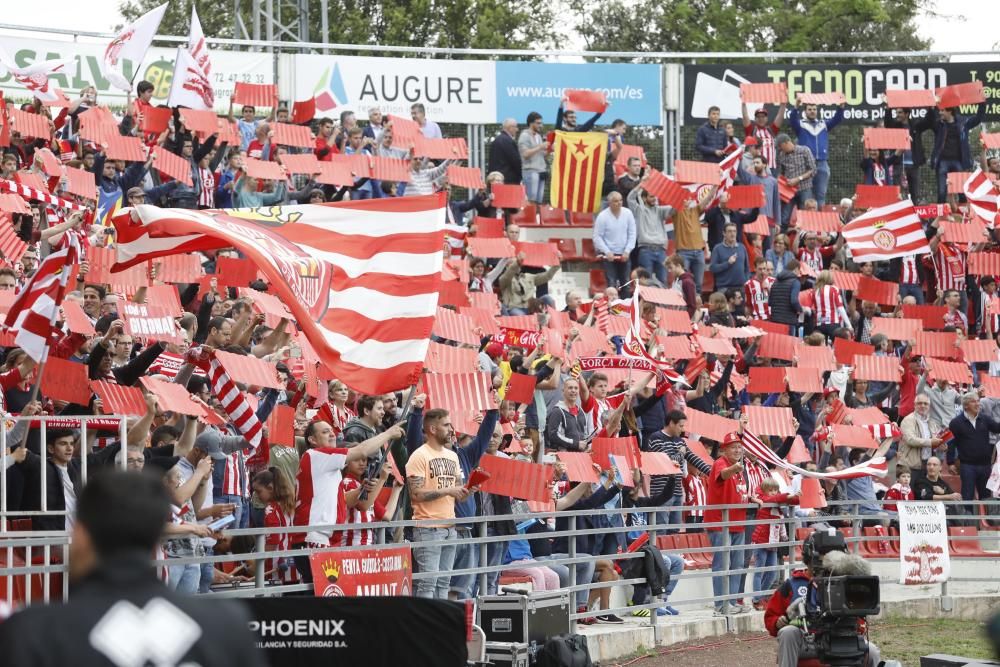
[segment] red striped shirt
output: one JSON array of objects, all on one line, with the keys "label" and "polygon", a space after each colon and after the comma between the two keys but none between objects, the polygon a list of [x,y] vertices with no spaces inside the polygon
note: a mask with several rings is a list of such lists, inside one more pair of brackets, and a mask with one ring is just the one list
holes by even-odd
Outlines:
[{"label": "red striped shirt", "polygon": [[[273,579],[283,584],[294,584],[299,583],[299,577],[292,557],[281,557],[276,559],[269,559],[266,564],[266,571],[279,570],[273,575]],[[271,502],[265,507],[264,524],[266,528],[281,528],[293,526],[293,517],[283,511],[279,504],[275,502]],[[266,544],[279,551],[290,550],[292,533],[269,533],[266,540]],[[278,568],[279,562],[284,569]]]},{"label": "red striped shirt", "polygon": [[[371,523],[381,520],[384,516],[384,507],[375,501],[371,509],[365,510],[355,507],[348,510],[348,517],[346,523],[351,524]],[[375,543],[374,529],[355,529],[346,531],[345,546],[351,546],[370,545]],[[344,494],[362,487],[361,481],[350,475],[344,478],[342,485]]]},{"label": "red striped shirt", "polygon": [[[703,479],[694,474],[689,474],[684,477],[683,483],[685,494],[684,505],[689,507],[698,506],[705,506],[707,503],[707,496]],[[688,510],[688,515],[694,517],[703,517],[704,513],[703,509]]]},{"label": "red striped shirt", "polygon": [[756,277],[753,277],[744,284],[745,299],[746,303],[751,310],[752,317],[758,319],[768,320],[770,315],[770,310],[768,302],[768,298],[769,292],[775,281],[774,277],[767,277],[763,281],[759,281]]},{"label": "red striped shirt", "polygon": [[774,141],[775,135],[780,131],[777,125],[771,124],[761,127],[755,123],[751,123],[751,125],[744,128],[746,137],[752,136],[757,139],[761,154],[768,167],[772,169],[776,167],[776,153]]},{"label": "red striped shirt", "polygon": [[900,280],[901,284],[919,284],[920,282],[919,275],[917,271],[916,256],[912,255],[902,257],[902,267]]},{"label": "red striped shirt", "polygon": [[814,292],[815,304],[816,325],[825,324],[833,324],[838,323],[839,319],[838,310],[844,307],[840,289],[833,285],[827,285]]},{"label": "red striped shirt", "polygon": [[936,252],[932,255],[932,259],[937,280],[938,289],[945,290],[964,290],[965,286],[966,264],[966,253],[950,243],[940,242]]},{"label": "red striped shirt", "polygon": [[210,208],[215,206],[214,200],[215,186],[215,177],[213,173],[210,169],[199,167],[198,171],[201,184],[201,189],[198,200],[198,205]]}]

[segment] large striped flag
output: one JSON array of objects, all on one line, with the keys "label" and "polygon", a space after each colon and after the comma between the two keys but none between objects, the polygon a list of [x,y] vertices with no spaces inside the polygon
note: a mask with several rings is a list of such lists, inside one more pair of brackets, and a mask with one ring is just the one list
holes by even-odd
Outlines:
[{"label": "large striped flag", "polygon": [[875,476],[882,477],[886,476],[888,471],[886,459],[881,456],[876,456],[860,464],[832,473],[810,471],[792,464],[778,456],[773,450],[756,435],[745,428],[740,436],[744,447],[763,463],[773,465],[803,476],[822,479],[849,479],[867,476]]},{"label": "large striped flag", "polygon": [[596,212],[600,209],[608,140],[607,134],[602,132],[568,132],[556,131],[554,141],[550,203],[553,208],[577,212]]},{"label": "large striped flag", "polygon": [[873,209],[851,221],[842,228],[842,233],[855,262],[880,261],[905,256],[930,253],[930,248],[919,217],[911,201],[907,199],[889,205]]},{"label": "large striped flag", "polygon": [[998,213],[998,191],[992,180],[981,168],[977,167],[965,182],[962,187],[973,212],[992,228]]},{"label": "large striped flag", "polygon": [[629,326],[622,348],[622,356],[631,359],[641,359],[653,365],[658,372],[660,378],[672,383],[681,382],[688,384],[683,374],[679,373],[669,364],[651,355],[643,342],[641,334],[644,324],[641,315],[640,290],[635,286],[629,308],[629,315],[630,319]]},{"label": "large striped flag", "polygon": [[54,85],[50,84],[49,77],[57,73],[65,72],[66,68],[74,61],[67,59],[51,60],[34,63],[20,68],[4,49],[0,48],[0,69],[5,70],[18,83],[29,91],[42,102],[56,102],[65,97],[62,91]]},{"label": "large striped flag", "polygon": [[79,248],[76,235],[66,235],[66,242],[61,249],[46,256],[32,276],[17,294],[7,314],[4,324],[8,329],[16,331],[15,342],[37,363],[43,363],[48,353],[48,342],[60,331],[55,324],[59,308],[66,290],[68,276],[79,255]]},{"label": "large striped flag", "polygon": [[330,373],[358,392],[375,395],[401,389],[416,383],[428,351],[429,338],[436,314],[443,261],[445,195],[343,202],[337,204],[198,211],[141,206],[115,217],[117,262],[115,271],[158,257],[234,246],[264,273],[275,295],[282,300]]}]

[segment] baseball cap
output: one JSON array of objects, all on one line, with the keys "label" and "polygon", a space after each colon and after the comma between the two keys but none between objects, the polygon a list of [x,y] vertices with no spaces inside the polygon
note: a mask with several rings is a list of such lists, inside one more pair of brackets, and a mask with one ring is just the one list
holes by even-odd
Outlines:
[{"label": "baseball cap", "polygon": [[213,428],[209,428],[199,435],[197,437],[193,446],[209,455],[213,460],[225,460],[228,456],[221,450],[221,436],[219,432]]},{"label": "baseball cap", "polygon": [[725,436],[721,445],[723,448],[733,444],[741,443],[742,441],[741,435],[737,432],[730,432]]},{"label": "baseball cap", "polygon": [[758,145],[758,141],[756,137],[750,136],[752,137],[747,137],[744,142],[745,147],[746,146],[753,146]]},{"label": "baseball cap", "polygon": [[491,342],[486,346],[485,351],[488,356],[494,358],[502,356],[503,352],[503,345],[495,342]]},{"label": "baseball cap", "polygon": [[145,196],[145,192],[143,188],[139,187],[132,187],[127,191],[126,195],[126,199],[130,198],[134,196]]},{"label": "baseball cap", "polygon": [[763,115],[768,115],[768,111],[765,107],[761,107],[757,109],[756,109],[754,113],[755,117],[757,115],[765,114]]}]

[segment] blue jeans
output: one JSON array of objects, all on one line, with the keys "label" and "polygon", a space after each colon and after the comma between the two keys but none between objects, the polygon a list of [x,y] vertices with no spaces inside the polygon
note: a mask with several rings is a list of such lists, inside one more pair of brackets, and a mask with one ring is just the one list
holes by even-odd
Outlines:
[{"label": "blue jeans", "polygon": [[631,265],[626,257],[625,261],[619,262],[604,260],[603,265],[608,286],[619,288],[630,280],[629,276],[631,271]]},{"label": "blue jeans", "polygon": [[[979,465],[969,464],[962,462],[959,471],[961,483],[961,493],[963,500],[975,500],[977,492],[979,500],[987,500],[992,498],[991,493],[986,485],[991,473],[992,465]],[[978,516],[977,506],[971,505],[966,505],[966,512],[972,516]]]},{"label": "blue jeans", "polygon": [[[579,586],[589,584],[592,582],[595,570],[595,561],[576,563],[576,580],[575,585]],[[578,608],[587,606],[589,591],[585,589],[576,591],[576,605]],[[553,553],[551,559],[564,559],[569,558],[568,554],[562,553]],[[567,564],[567,568],[571,573],[573,568]],[[578,557],[587,555],[589,554],[578,553]],[[546,566],[552,567],[550,564]]]},{"label": "blue jeans", "polygon": [[659,280],[662,284],[666,284],[666,271],[664,263],[666,258],[666,253],[664,248],[645,245],[638,246],[638,255],[637,262],[639,266],[647,270]]},{"label": "blue jeans", "polygon": [[372,199],[372,193],[370,189],[364,190],[355,190],[350,192],[350,200],[363,200]]},{"label": "blue jeans", "polygon": [[[447,599],[451,576],[447,574],[453,568],[456,554],[457,534],[455,528],[414,528],[413,533],[414,544],[413,557],[420,573],[438,573],[440,576],[415,579],[414,584],[414,597]],[[429,546],[419,546],[420,542],[443,541],[448,540],[452,544]]]},{"label": "blue jeans", "polygon": [[705,269],[705,259],[703,250],[678,250],[677,254],[683,259],[686,270],[692,273],[696,288],[696,292],[700,294],[702,290],[702,286]]},{"label": "blue jeans", "polygon": [[[198,588],[198,592],[203,594],[210,593],[212,584],[214,580],[214,575],[215,567],[214,563],[209,562],[200,564],[200,580]],[[214,549],[207,546],[206,551],[206,556],[214,556]]]},{"label": "blue jeans", "polygon": [[[745,552],[741,549],[731,549],[727,552],[719,551],[713,553],[712,566],[712,572],[718,572],[723,570],[723,558],[726,552],[729,556],[729,570],[744,569]],[[718,598],[724,595],[724,586],[727,575],[712,576],[713,592],[714,597]],[[740,586],[741,574],[728,574],[729,595],[741,594]],[[723,534],[721,530],[710,530],[709,536],[712,547],[723,547]],[[741,546],[745,544],[744,533],[741,529],[739,532],[729,532],[730,542],[731,547]],[[715,610],[723,610],[723,600],[715,600]],[[728,604],[734,604],[731,599]]]},{"label": "blue jeans", "polygon": [[[778,562],[778,553],[776,548],[759,548],[754,550],[754,558],[755,562],[754,567],[758,569],[753,576],[753,598],[755,602],[768,599],[770,590],[777,575],[777,571],[760,571],[760,568],[777,566]],[[764,592],[768,592],[763,595],[757,595]]]},{"label": "blue jeans", "polygon": [[511,316],[525,315],[529,315],[527,309],[514,307],[508,308],[504,307],[502,310],[503,314]]},{"label": "blue jeans", "polygon": [[812,189],[805,188],[800,188],[790,201],[786,204],[782,204],[781,211],[781,222],[780,227],[783,233],[787,232],[793,208],[797,208],[802,209],[806,200],[813,198],[813,193]]},{"label": "blue jeans", "polygon": [[925,304],[925,297],[923,289],[920,285],[909,283],[901,283],[899,289],[899,296],[901,300],[907,296],[913,296],[916,300],[917,304]]},{"label": "blue jeans", "polygon": [[168,584],[170,589],[184,594],[193,595],[199,592],[199,583],[201,575],[201,570],[199,564],[189,564],[185,565],[168,565]]},{"label": "blue jeans", "polygon": [[[467,541],[472,535],[468,528],[459,528],[457,530],[458,540],[453,569],[460,570],[478,566],[478,549]],[[470,593],[473,586],[473,579],[476,575],[468,574],[456,574],[451,576],[450,583],[450,591],[457,594],[459,600],[471,598]]]},{"label": "blue jeans", "polygon": [[812,189],[818,205],[821,208],[824,204],[831,172],[829,165],[827,160],[816,160],[816,172],[813,178],[813,182]]},{"label": "blue jeans", "polygon": [[233,514],[236,520],[228,526],[233,529],[240,528],[249,528],[249,507],[247,501],[241,496],[224,494],[217,497],[216,503],[221,504],[231,503],[235,506]]},{"label": "blue jeans", "polygon": [[525,187],[526,193],[526,197],[528,201],[540,204],[544,202],[544,192],[545,176],[544,172],[530,171],[523,171],[522,176],[522,182]]},{"label": "blue jeans", "polygon": [[[656,512],[656,516],[657,530],[667,534],[677,533],[681,531],[682,513],[681,509],[676,510],[661,510]],[[680,508],[682,505],[683,497],[674,495],[660,507],[675,507]],[[673,527],[665,528],[660,529],[660,526],[666,526],[673,523]]]},{"label": "blue jeans", "polygon": [[957,160],[940,160],[937,169],[938,203],[945,203],[947,196],[947,174],[954,172],[959,172],[963,171],[963,167],[961,161]]}]

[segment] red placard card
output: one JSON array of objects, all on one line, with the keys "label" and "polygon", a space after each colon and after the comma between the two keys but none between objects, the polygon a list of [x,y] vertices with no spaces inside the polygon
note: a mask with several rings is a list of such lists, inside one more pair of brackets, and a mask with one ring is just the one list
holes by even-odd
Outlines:
[{"label": "red placard card", "polygon": [[484,454],[480,461],[480,467],[491,476],[480,488],[486,492],[525,500],[548,501],[552,498],[550,485],[552,480],[553,472],[550,465],[531,463]]}]

